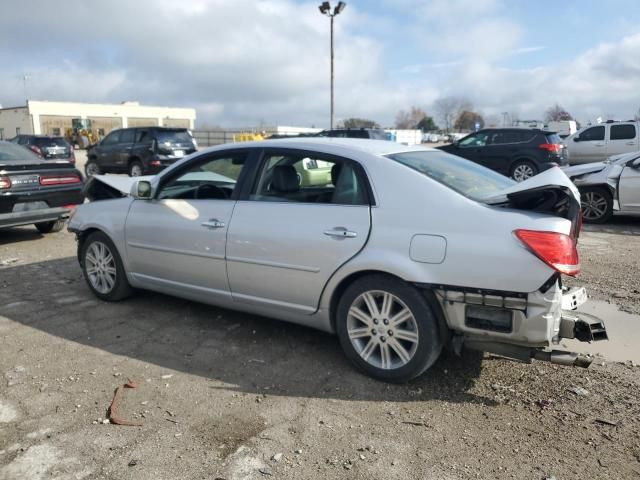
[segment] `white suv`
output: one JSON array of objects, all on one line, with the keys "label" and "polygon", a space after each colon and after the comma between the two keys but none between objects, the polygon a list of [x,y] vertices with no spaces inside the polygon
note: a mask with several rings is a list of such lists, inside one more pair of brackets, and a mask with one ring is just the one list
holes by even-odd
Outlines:
[{"label": "white suv", "polygon": [[609,122],[587,127],[566,138],[565,143],[569,164],[580,164],[603,161],[610,156],[638,151],[640,149],[638,137],[639,133],[639,122],[632,121],[624,122],[615,122]]}]

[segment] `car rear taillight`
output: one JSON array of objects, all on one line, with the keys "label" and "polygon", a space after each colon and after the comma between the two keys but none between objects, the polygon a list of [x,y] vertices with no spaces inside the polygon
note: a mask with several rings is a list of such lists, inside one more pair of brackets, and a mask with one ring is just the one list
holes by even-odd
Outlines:
[{"label": "car rear taillight", "polygon": [[40,185],[44,186],[59,185],[64,185],[80,183],[81,179],[76,175],[52,175],[48,176],[41,176],[39,180]]},{"label": "car rear taillight", "polygon": [[6,176],[0,176],[0,189],[7,189],[11,188],[12,184],[10,178]]},{"label": "car rear taillight", "polygon": [[35,153],[39,156],[42,157],[42,152],[40,148],[34,145],[30,145],[32,146],[29,146],[29,149]]},{"label": "car rear taillight", "polygon": [[153,160],[150,162],[150,166],[156,167],[161,166],[161,162],[158,160]]},{"label": "car rear taillight", "polygon": [[546,143],[538,145],[538,148],[548,151],[552,153],[560,153],[561,149],[562,148],[560,144]]},{"label": "car rear taillight", "polygon": [[579,257],[574,239],[567,235],[558,232],[538,231],[519,229],[513,232],[516,237],[535,255],[541,260],[549,266],[560,273],[573,276],[579,273],[580,269]]},{"label": "car rear taillight", "polygon": [[75,153],[73,147],[70,147],[70,155],[69,159],[70,163],[74,164],[74,166],[76,162]]}]

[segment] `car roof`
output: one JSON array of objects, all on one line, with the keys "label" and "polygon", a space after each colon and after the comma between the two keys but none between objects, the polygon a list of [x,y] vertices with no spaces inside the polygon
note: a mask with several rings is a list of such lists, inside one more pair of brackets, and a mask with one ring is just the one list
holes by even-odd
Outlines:
[{"label": "car roof", "polygon": [[[322,147],[338,147],[354,153],[359,152],[365,152],[377,156],[384,156],[390,154],[420,150],[427,151],[440,151],[434,148],[417,145],[410,146],[391,141],[368,139],[347,138],[339,137],[303,137],[297,138],[269,139],[261,141],[234,143],[232,148],[256,147],[263,148],[276,148],[280,147],[289,148],[294,148],[304,150],[322,150]],[[230,147],[229,143],[212,148],[212,150],[223,150]]]}]

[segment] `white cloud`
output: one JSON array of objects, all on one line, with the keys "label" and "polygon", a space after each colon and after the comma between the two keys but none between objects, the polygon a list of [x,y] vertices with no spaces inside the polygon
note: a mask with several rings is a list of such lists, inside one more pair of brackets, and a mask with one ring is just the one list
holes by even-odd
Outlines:
[{"label": "white cloud", "polygon": [[[40,99],[96,102],[134,100],[149,104],[196,106],[200,120],[213,124],[240,126],[271,123],[327,126],[329,108],[329,21],[317,12],[318,1],[270,0],[151,0],[95,2],[68,0],[62,19],[59,3],[25,0],[7,6],[0,17],[0,102],[10,106],[24,101],[22,73],[30,72],[29,97]],[[621,119],[631,116],[640,106],[640,34],[629,35],[616,42],[598,45],[567,61],[523,69],[506,67],[513,58],[541,51],[545,46],[524,44],[526,28],[505,15],[504,0],[389,0],[395,11],[412,12],[406,24],[390,17],[370,15],[353,1],[336,21],[336,117],[359,116],[390,124],[398,110],[419,106],[427,109],[438,96],[461,95],[469,98],[487,115],[507,111],[538,119],[548,105],[558,101],[581,120],[615,112]],[[414,53],[423,48],[424,55],[413,55],[404,66],[395,62],[393,69],[386,67],[398,52],[384,45],[393,39],[411,41]]]}]

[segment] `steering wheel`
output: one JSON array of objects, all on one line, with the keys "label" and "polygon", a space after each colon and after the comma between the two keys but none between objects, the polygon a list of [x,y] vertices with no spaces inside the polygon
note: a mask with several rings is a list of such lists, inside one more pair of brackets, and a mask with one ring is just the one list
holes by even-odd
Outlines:
[{"label": "steering wheel", "polygon": [[227,193],[225,190],[215,185],[209,184],[203,184],[198,186],[195,193],[195,199],[228,199]]}]

